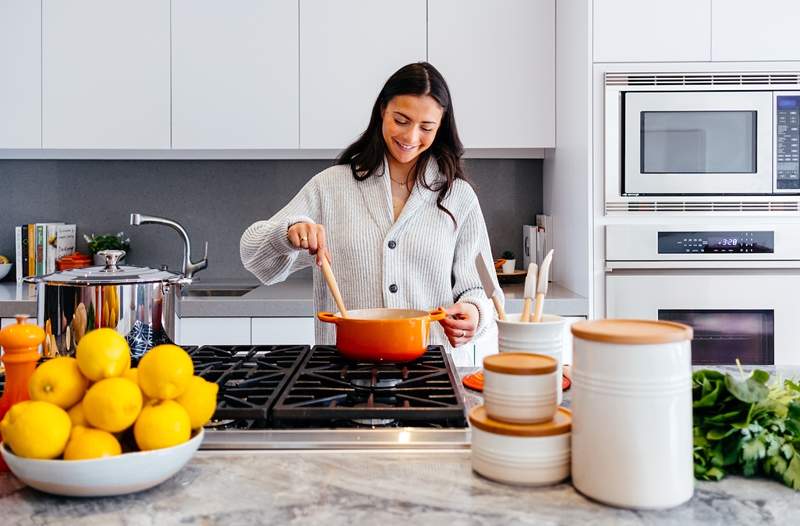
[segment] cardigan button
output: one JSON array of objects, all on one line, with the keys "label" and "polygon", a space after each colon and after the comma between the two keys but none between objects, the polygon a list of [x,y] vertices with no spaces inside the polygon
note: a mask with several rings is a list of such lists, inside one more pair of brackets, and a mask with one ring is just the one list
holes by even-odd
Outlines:
[{"label": "cardigan button", "polygon": [[391,284],[389,287],[389,291],[392,293],[396,293],[398,289],[397,285],[395,284]]},{"label": "cardigan button", "polygon": [[391,249],[392,249],[396,248],[397,244],[394,240],[390,240],[388,243],[388,247]]}]

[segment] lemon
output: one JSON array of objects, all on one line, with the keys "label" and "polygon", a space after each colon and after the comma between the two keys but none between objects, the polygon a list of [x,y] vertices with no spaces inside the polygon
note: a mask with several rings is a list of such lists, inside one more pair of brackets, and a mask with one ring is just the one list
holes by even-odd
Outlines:
[{"label": "lemon", "polygon": [[64,460],[81,460],[120,455],[123,452],[121,446],[117,439],[110,433],[101,430],[83,427],[79,425],[73,428],[70,438],[64,451]]},{"label": "lemon", "polygon": [[101,328],[89,332],[81,338],[76,350],[76,358],[81,371],[89,380],[96,381],[108,378],[121,376],[130,366],[130,352],[128,344],[124,337],[111,328]]},{"label": "lemon", "polygon": [[190,418],[191,428],[196,429],[201,427],[209,421],[213,415],[216,409],[216,398],[218,390],[218,385],[214,383],[209,382],[198,376],[193,376],[190,380],[188,387],[176,400],[187,412]]},{"label": "lemon", "polygon": [[132,425],[136,420],[142,408],[142,393],[136,384],[125,378],[109,378],[100,381],[91,386],[87,392],[82,402],[84,414],[88,423],[95,427],[112,433],[121,431]]},{"label": "lemon", "polygon": [[[123,377],[128,379],[135,383],[139,386],[138,373],[138,368],[131,368],[126,371],[123,375]],[[143,405],[147,404],[150,398],[142,392],[143,401]]]},{"label": "lemon", "polygon": [[78,426],[87,426],[89,425],[86,419],[85,415],[83,411],[83,403],[82,401],[72,407],[68,412],[73,427]]},{"label": "lemon", "polygon": [[82,399],[87,389],[88,381],[81,373],[76,359],[69,357],[57,357],[43,363],[35,369],[29,380],[28,387],[30,399],[49,402],[65,409],[72,407]]},{"label": "lemon", "polygon": [[44,459],[52,459],[61,455],[69,439],[71,428],[71,421],[65,410],[51,403],[42,401],[26,401],[13,405],[0,423],[0,431],[4,442],[8,444],[16,455],[27,458]]},{"label": "lemon", "polygon": [[141,413],[134,426],[134,436],[137,444],[142,451],[171,447],[187,441],[190,437],[191,427],[189,415],[181,405],[171,399],[164,401],[153,401],[142,409]]},{"label": "lemon", "polygon": [[170,344],[155,346],[143,356],[138,367],[138,376],[139,384],[144,394],[151,398],[163,400],[173,399],[181,395],[186,389],[193,374],[193,363],[188,354],[180,347]]}]

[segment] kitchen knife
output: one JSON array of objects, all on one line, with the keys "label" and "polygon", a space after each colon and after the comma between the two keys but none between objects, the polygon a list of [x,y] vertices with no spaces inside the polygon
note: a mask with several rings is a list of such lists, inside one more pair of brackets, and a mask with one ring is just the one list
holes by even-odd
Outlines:
[{"label": "kitchen knife", "polygon": [[506,316],[501,302],[497,294],[498,291],[489,268],[486,262],[480,253],[477,253],[475,260],[475,264],[484,290],[488,298],[492,300],[500,320],[505,320]]},{"label": "kitchen knife", "polygon": [[524,297],[523,310],[519,321],[526,323],[530,321],[531,303],[532,299],[536,294],[536,290],[538,269],[536,263],[530,263],[528,269],[525,281],[524,290]]},{"label": "kitchen knife", "polygon": [[549,270],[551,265],[553,254],[553,248],[547,254],[542,262],[538,277],[536,288],[536,296],[533,319],[534,322],[541,322],[544,299],[548,289],[549,275]]}]

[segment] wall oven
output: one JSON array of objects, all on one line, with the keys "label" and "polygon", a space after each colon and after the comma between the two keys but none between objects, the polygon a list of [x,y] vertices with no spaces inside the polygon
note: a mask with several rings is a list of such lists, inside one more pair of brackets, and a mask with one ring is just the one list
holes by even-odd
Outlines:
[{"label": "wall oven", "polygon": [[778,201],[798,202],[800,195],[800,73],[607,73],[605,78],[606,142],[606,201],[614,212],[622,203],[651,202],[756,202],[778,197]]},{"label": "wall oven", "polygon": [[606,313],[607,317],[672,320],[693,326],[692,358],[694,364],[733,364],[737,358],[744,364],[800,364],[800,229],[800,225],[754,225],[745,229],[740,225],[695,225],[607,225],[606,230]]}]

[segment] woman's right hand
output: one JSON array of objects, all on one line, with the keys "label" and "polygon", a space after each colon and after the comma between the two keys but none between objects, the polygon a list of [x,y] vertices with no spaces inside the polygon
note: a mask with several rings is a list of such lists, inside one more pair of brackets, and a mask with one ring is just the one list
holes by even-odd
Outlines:
[{"label": "woman's right hand", "polygon": [[312,255],[316,255],[316,264],[321,265],[322,257],[327,257],[328,261],[331,262],[331,258],[327,248],[326,240],[325,227],[320,224],[304,223],[296,223],[289,227],[287,234],[288,239],[291,245],[297,249],[306,250]]}]

